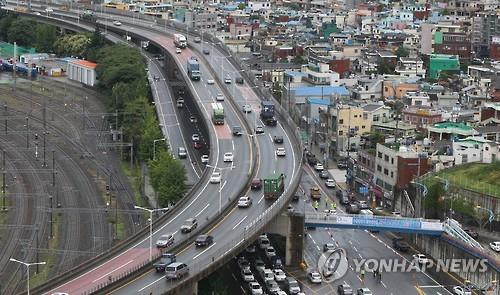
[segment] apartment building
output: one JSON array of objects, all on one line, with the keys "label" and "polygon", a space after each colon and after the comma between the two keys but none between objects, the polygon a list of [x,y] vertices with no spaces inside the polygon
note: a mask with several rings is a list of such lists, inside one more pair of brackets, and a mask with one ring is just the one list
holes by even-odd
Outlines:
[{"label": "apartment building", "polygon": [[425,78],[426,72],[426,68],[425,70],[423,62],[420,58],[400,57],[396,67],[394,71],[400,75],[400,76],[411,77],[418,77]]}]

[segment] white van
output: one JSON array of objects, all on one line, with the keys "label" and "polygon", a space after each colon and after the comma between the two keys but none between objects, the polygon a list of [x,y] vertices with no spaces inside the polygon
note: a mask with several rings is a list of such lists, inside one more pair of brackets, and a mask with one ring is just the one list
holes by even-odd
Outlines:
[{"label": "white van", "polygon": [[180,262],[175,262],[168,265],[165,270],[167,280],[168,279],[176,279],[181,278],[186,275],[188,274],[189,270],[188,266],[184,263]]}]

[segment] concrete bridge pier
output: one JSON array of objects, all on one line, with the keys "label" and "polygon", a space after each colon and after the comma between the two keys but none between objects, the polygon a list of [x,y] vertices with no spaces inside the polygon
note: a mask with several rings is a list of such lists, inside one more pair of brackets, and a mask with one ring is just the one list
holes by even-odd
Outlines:
[{"label": "concrete bridge pier", "polygon": [[274,221],[270,223],[266,229],[266,232],[275,234],[284,235],[286,239],[285,254],[285,265],[290,266],[298,266],[303,260],[304,231],[304,215],[287,212],[277,216]]}]

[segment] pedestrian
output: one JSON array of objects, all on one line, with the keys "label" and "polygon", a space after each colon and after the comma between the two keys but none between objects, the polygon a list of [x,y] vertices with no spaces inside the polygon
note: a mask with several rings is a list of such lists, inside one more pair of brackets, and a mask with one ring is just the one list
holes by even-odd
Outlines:
[{"label": "pedestrian", "polygon": [[374,269],[373,272],[373,277],[376,278],[378,274],[378,270],[376,269]]},{"label": "pedestrian", "polygon": [[364,267],[362,270],[361,268],[360,275],[362,282],[364,279],[365,272]]},{"label": "pedestrian", "polygon": [[380,283],[382,279],[382,275],[381,272],[378,272],[378,279],[379,283]]}]

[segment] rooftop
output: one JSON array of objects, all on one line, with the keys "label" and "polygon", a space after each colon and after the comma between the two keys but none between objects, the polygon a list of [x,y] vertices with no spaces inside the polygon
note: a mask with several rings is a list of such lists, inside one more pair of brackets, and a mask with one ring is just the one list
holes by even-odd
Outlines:
[{"label": "rooftop", "polygon": [[473,128],[467,125],[461,123],[447,122],[443,122],[441,123],[437,123],[432,125],[432,128],[444,130],[449,129],[458,129],[462,131],[472,131],[473,129]]},{"label": "rooftop", "polygon": [[331,86],[318,86],[314,87],[296,87],[292,89],[295,91],[295,96],[328,96],[333,94],[342,95],[349,95],[349,92],[346,87],[342,86],[337,87]]}]

